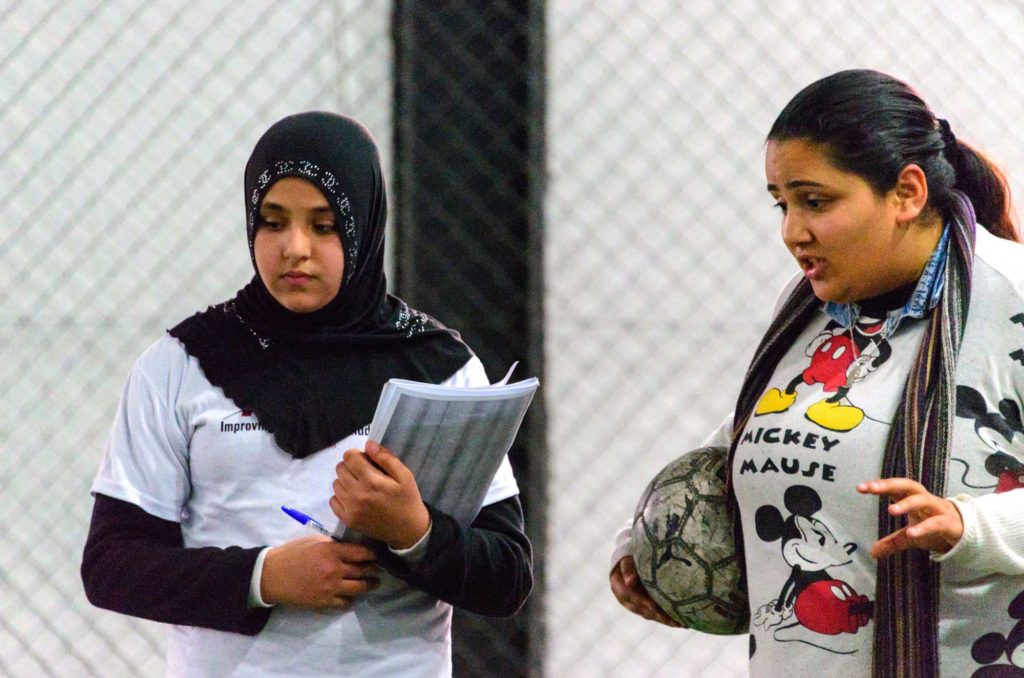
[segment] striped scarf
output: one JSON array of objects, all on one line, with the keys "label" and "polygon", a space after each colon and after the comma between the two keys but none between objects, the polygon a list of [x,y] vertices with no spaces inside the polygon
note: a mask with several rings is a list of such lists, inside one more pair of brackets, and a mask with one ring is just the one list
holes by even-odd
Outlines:
[{"label": "striped scarf", "polygon": [[[944,291],[931,316],[913,367],[907,379],[899,409],[890,432],[879,477],[909,477],[921,483],[931,493],[944,497],[955,407],[954,371],[969,307],[976,226],[974,210],[966,196],[958,193],[950,221],[950,249],[945,269]],[[939,567],[924,550],[914,549],[895,554],[878,562],[876,588],[873,675],[880,677],[931,678],[938,675],[938,641]],[[741,567],[745,567],[739,512],[732,486],[733,463],[738,442],[779,361],[822,305],[813,293],[810,283],[804,278],[791,293],[764,336],[749,367],[736,406],[732,441],[727,466],[729,496],[736,522],[737,548]],[[888,515],[889,499],[880,496],[878,511],[878,538],[902,528],[904,519]]]}]

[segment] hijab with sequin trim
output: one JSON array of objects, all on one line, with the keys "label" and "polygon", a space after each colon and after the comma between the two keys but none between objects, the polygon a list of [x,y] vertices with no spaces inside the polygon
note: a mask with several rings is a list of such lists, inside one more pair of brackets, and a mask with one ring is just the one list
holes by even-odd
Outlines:
[{"label": "hijab with sequin trim", "polygon": [[245,169],[245,200],[250,257],[256,269],[254,246],[262,200],[276,180],[293,176],[312,182],[328,200],[333,211],[346,262],[339,293],[323,307],[310,313],[293,312],[280,304],[267,289],[258,274],[231,299],[192,316],[169,331],[198,362],[208,380],[243,409],[251,410],[283,450],[298,459],[330,446],[370,423],[382,388],[390,377],[440,383],[452,375],[473,356],[457,333],[387,293],[383,261],[386,196],[377,147],[370,133],[352,118],[325,112],[308,112],[290,116],[274,124],[257,143]]}]

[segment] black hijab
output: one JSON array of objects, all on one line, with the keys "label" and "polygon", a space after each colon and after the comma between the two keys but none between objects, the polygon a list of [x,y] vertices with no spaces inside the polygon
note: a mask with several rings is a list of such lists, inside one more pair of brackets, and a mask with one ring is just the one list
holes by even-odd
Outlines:
[{"label": "black hijab", "polygon": [[245,199],[250,256],[256,269],[254,243],[262,200],[272,185],[284,176],[310,180],[329,200],[346,260],[340,291],[325,307],[310,313],[291,312],[272,297],[258,274],[230,300],[193,315],[169,331],[199,363],[208,380],[243,409],[251,410],[284,451],[299,459],[339,441],[371,422],[382,387],[390,377],[440,383],[452,375],[473,356],[457,333],[387,293],[383,263],[386,196],[376,144],[368,131],[353,119],[325,112],[306,112],[287,117],[273,125],[256,144],[245,170]]}]

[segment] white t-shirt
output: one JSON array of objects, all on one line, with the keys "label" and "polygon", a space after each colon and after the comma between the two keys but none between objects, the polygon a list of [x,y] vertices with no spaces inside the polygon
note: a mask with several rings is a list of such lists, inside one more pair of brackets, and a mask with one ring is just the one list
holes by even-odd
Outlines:
[{"label": "white t-shirt", "polygon": [[[136,361],[123,392],[105,453],[91,491],[132,503],[154,516],[181,524],[185,547],[277,545],[310,534],[280,510],[282,504],[299,509],[330,527],[337,523],[328,505],[336,466],[344,449],[364,447],[369,425],[333,446],[298,460],[281,450],[252,414],[241,409],[207,380],[197,362],[176,339],[164,334]],[[381,585],[346,612],[315,612],[278,605],[262,632],[253,637],[190,626],[171,626],[167,646],[167,674],[174,676],[442,676],[451,674],[451,607],[382,571]],[[483,504],[488,505],[519,494],[507,457],[495,475]],[[462,386],[486,385],[488,381],[482,364],[475,356],[444,384]]]}]

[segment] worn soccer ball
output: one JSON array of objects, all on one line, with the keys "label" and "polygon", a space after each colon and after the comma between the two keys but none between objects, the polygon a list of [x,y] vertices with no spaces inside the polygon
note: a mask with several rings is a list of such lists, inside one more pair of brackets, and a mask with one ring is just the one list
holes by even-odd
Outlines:
[{"label": "worn soccer ball", "polygon": [[749,620],[747,595],[741,589],[732,522],[727,509],[724,477],[727,448],[707,447],[692,451],[671,462],[651,480],[640,499],[635,513],[630,547],[641,582],[655,602],[672,618],[690,628],[704,632],[722,635],[746,633]]}]

